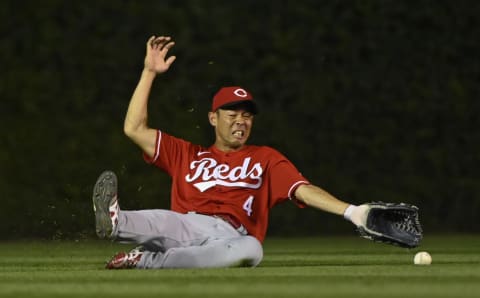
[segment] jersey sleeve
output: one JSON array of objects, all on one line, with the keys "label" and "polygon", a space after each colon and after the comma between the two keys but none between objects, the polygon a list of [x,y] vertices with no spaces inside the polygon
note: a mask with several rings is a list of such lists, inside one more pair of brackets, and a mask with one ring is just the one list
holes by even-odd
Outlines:
[{"label": "jersey sleeve", "polygon": [[285,156],[277,152],[273,155],[276,157],[270,169],[271,198],[270,207],[272,207],[277,204],[288,199],[290,199],[300,207],[305,207],[304,204],[295,198],[294,194],[297,188],[301,185],[310,183]]},{"label": "jersey sleeve", "polygon": [[175,165],[179,165],[183,154],[185,154],[191,148],[191,143],[178,138],[172,136],[159,130],[158,129],[154,154],[152,158],[143,152],[143,157],[146,162],[150,164],[154,165],[162,169],[167,172],[171,177],[173,174],[179,167]]}]

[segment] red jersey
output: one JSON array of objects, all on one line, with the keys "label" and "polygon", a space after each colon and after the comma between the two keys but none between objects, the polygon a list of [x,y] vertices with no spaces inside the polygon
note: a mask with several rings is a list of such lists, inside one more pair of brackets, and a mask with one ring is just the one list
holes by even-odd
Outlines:
[{"label": "red jersey", "polygon": [[182,213],[193,212],[212,215],[219,214],[227,214],[243,225],[249,233],[260,241],[264,240],[268,225],[269,211],[273,206],[288,199],[297,200],[292,196],[299,185],[309,183],[286,157],[274,149],[266,146],[258,146],[246,145],[241,150],[233,152],[224,152],[217,149],[215,145],[206,148],[158,131],[155,152],[153,158],[143,155],[146,161],[164,170],[172,177],[171,200],[171,210]]}]

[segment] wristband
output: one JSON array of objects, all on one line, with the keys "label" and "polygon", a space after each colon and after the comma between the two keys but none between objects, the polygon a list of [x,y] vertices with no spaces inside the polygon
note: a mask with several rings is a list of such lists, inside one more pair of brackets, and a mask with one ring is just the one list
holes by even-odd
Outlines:
[{"label": "wristband", "polygon": [[351,221],[351,216],[354,210],[357,206],[355,205],[349,205],[345,210],[343,216],[345,219]]}]

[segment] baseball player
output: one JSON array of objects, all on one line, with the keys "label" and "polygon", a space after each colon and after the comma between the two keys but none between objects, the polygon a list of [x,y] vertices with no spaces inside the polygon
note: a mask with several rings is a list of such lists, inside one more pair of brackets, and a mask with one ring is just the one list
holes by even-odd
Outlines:
[{"label": "baseball player", "polygon": [[250,92],[239,86],[222,87],[214,96],[208,119],[215,131],[215,143],[209,147],[203,147],[175,137],[163,131],[148,127],[147,119],[147,104],[154,79],[167,71],[175,60],[175,56],[166,57],[174,43],[169,36],[152,36],[147,43],[143,72],[131,99],[124,123],[124,133],[143,150],[145,161],[163,170],[172,177],[171,198],[171,210],[145,210],[133,211],[121,210],[119,206],[116,175],[110,171],[102,172],[94,187],[93,199],[96,222],[96,232],[99,237],[139,245],[130,251],[117,253],[107,264],[108,269],[135,268],[193,268],[255,266],[261,262],[263,255],[262,245],[268,226],[269,210],[277,204],[289,200],[301,207],[309,206],[328,212],[341,215],[358,225],[363,215],[362,209],[339,200],[320,188],[310,183],[285,156],[270,147],[247,145],[257,107]]}]

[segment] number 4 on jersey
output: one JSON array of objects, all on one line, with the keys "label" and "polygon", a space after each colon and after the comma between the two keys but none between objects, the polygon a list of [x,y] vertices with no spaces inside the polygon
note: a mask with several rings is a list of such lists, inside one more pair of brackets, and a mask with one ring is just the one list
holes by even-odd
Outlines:
[{"label": "number 4 on jersey", "polygon": [[250,195],[246,200],[243,205],[243,208],[246,212],[248,216],[252,216],[251,215],[253,211],[252,207],[254,198],[254,196]]}]

